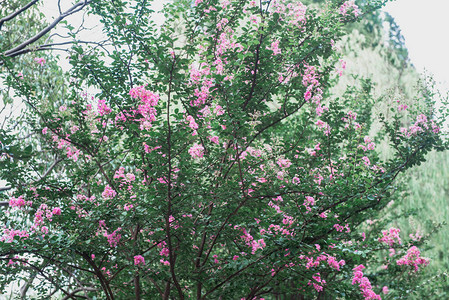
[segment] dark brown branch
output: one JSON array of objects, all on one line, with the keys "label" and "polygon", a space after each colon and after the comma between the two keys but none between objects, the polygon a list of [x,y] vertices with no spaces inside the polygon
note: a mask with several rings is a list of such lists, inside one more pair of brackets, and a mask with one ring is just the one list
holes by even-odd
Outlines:
[{"label": "dark brown branch", "polygon": [[[172,151],[171,136],[172,132],[170,120],[170,107],[174,70],[176,59],[173,59],[173,61],[170,72],[169,87],[167,95],[167,120],[168,132],[167,136],[168,156],[168,168],[169,166],[168,174],[167,195],[168,207],[167,212],[165,216],[165,227],[169,252],[170,271],[173,282],[178,292],[179,299],[183,300],[184,296],[180,285],[177,279],[175,271],[176,256],[175,249],[173,249],[172,239],[171,232],[170,217],[172,214],[172,186]],[[163,295],[168,299],[169,294]]]},{"label": "dark brown branch", "polygon": [[61,300],[66,300],[73,297],[74,296],[78,293],[80,292],[93,291],[98,291],[98,289],[94,288],[87,287],[84,287],[76,289],[68,295],[67,295]]}]

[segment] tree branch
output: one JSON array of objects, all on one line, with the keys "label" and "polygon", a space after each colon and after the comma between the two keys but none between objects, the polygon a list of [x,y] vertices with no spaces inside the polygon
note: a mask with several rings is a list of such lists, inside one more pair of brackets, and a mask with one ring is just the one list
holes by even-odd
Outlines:
[{"label": "tree branch", "polygon": [[15,53],[24,49],[28,46],[32,44],[41,38],[51,30],[66,17],[71,15],[83,9],[87,5],[92,1],[90,0],[83,0],[85,1],[80,1],[74,5],[65,12],[61,14],[49,25],[34,36],[14,48],[7,51],[2,54],[8,57],[13,57]]},{"label": "tree branch", "polygon": [[[42,175],[39,175],[40,178],[37,180],[32,181],[30,184],[34,184],[40,181],[45,179],[56,166],[64,159],[60,158],[57,158],[53,163]],[[0,187],[0,192],[5,191],[11,190],[12,188],[12,186],[6,186],[4,187]],[[4,202],[0,202],[0,207],[4,207],[9,206],[9,202],[7,201],[2,201]],[[22,184],[22,186],[26,186],[28,184]]]},{"label": "tree branch", "polygon": [[1,19],[0,20],[0,31],[2,26],[5,22],[6,22],[14,18],[18,15],[26,10],[38,2],[38,0],[32,0],[26,5],[22,8],[5,17]]}]

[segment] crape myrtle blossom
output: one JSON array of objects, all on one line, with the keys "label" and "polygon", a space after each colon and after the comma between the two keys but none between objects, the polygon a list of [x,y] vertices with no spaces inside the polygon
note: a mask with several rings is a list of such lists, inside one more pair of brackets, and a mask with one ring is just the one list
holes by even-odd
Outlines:
[{"label": "crape myrtle blossom", "polygon": [[353,268],[353,274],[352,285],[358,284],[362,293],[363,297],[364,295],[365,300],[381,300],[381,296],[375,293],[372,288],[371,284],[368,278],[364,276],[363,272],[361,271],[366,268],[365,267],[364,265],[360,265]]},{"label": "crape myrtle blossom", "polygon": [[140,123],[140,130],[150,130],[152,126],[151,123],[156,120],[157,111],[155,108],[158,104],[159,99],[159,95],[150,91],[145,89],[145,86],[139,86],[133,88],[129,91],[129,95],[134,99],[138,99],[141,101],[139,104],[136,112],[143,117],[137,119]]},{"label": "crape myrtle blossom", "polygon": [[202,158],[204,155],[204,147],[201,145],[196,143],[191,147],[189,148],[188,152],[194,159],[197,158]]},{"label": "crape myrtle blossom", "polygon": [[137,265],[145,265],[145,260],[143,256],[141,255],[138,255],[134,256],[134,264]]},{"label": "crape myrtle blossom", "polygon": [[36,63],[42,66],[46,63],[46,59],[41,57],[36,57],[34,60]]},{"label": "crape myrtle blossom", "polygon": [[423,133],[427,131],[430,131],[436,134],[440,132],[440,130],[439,126],[435,124],[434,120],[429,120],[426,115],[422,114],[421,114],[416,117],[416,120],[414,124],[413,124],[408,128],[402,128],[401,127],[400,132],[404,137],[409,138],[418,135],[419,133]]},{"label": "crape myrtle blossom", "polygon": [[420,266],[426,266],[430,263],[428,258],[424,258],[420,256],[421,252],[420,251],[416,246],[412,246],[407,252],[407,254],[405,255],[397,261],[397,265],[407,265],[413,267],[414,271],[416,272],[418,271]]},{"label": "crape myrtle blossom", "polygon": [[110,199],[114,198],[117,194],[117,193],[113,188],[108,185],[106,185],[104,190],[102,194],[103,198],[106,199]]},{"label": "crape myrtle blossom", "polygon": [[401,239],[399,235],[400,229],[391,227],[388,231],[382,231],[383,237],[381,238],[379,238],[379,242],[385,243],[391,247],[396,243],[401,244]]},{"label": "crape myrtle blossom", "polygon": [[340,6],[339,11],[339,13],[344,16],[346,16],[350,13],[354,14],[354,16],[358,17],[361,13],[361,12],[358,6],[356,5],[354,0],[350,0],[345,2]]}]

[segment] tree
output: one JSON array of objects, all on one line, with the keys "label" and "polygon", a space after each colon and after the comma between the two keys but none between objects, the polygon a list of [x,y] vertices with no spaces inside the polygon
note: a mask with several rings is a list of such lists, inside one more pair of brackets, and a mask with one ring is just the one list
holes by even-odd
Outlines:
[{"label": "tree", "polygon": [[[376,136],[372,135],[374,97],[368,80],[362,80],[339,98],[330,92],[345,67],[334,47],[335,42],[344,35],[343,25],[357,20],[379,5],[381,1],[366,1],[360,8],[351,1],[331,3],[319,11],[298,2],[268,1],[172,1],[163,6],[164,24],[158,28],[150,1],[116,1],[93,1],[89,6],[91,13],[99,16],[112,47],[104,48],[75,43],[71,49],[71,80],[66,82],[67,94],[49,102],[41,97],[45,91],[32,76],[18,76],[13,57],[2,56],[5,81],[29,107],[28,129],[40,135],[38,140],[16,140],[13,132],[2,132],[1,177],[11,185],[11,193],[5,196],[10,206],[0,214],[5,224],[0,240],[0,262],[9,272],[0,275],[1,288],[23,278],[42,299],[55,292],[66,298],[145,299],[149,298],[178,299],[193,297],[200,299],[280,299],[284,297],[351,298],[380,299],[380,290],[399,296],[408,295],[409,286],[419,281],[419,270],[429,262],[420,256],[419,241],[401,241],[400,230],[366,223],[382,212],[391,200],[399,197],[395,183],[400,173],[422,162],[426,152],[448,148],[440,133],[441,120],[436,118],[431,98],[424,89],[420,94],[426,105],[411,107],[394,102],[387,115],[380,116],[383,126]],[[375,149],[378,141],[387,138],[395,152],[391,160],[381,161]],[[37,59],[34,68],[46,69],[45,61]],[[396,253],[382,258],[390,249]],[[413,122],[404,126],[404,117]]]}]

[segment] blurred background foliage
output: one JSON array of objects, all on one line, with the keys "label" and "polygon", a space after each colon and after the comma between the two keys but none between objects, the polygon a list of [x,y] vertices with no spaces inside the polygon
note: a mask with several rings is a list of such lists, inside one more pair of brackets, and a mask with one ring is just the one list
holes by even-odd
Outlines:
[{"label": "blurred background foliage", "polygon": [[[348,34],[338,45],[341,49],[343,57],[348,66],[334,89],[335,95],[342,95],[346,90],[347,86],[357,85],[361,78],[369,78],[373,87],[372,93],[380,99],[373,109],[374,114],[388,114],[388,108],[390,103],[398,100],[405,104],[409,104],[416,100],[420,102],[428,101],[443,102],[446,97],[443,93],[437,91],[431,77],[418,73],[409,58],[404,38],[399,27],[392,16],[378,9],[361,20],[346,27]],[[449,268],[449,246],[448,229],[446,222],[449,218],[449,152],[433,152],[427,155],[427,160],[419,166],[410,170],[401,179],[403,183],[400,195],[383,217],[380,221],[387,228],[391,226],[400,228],[403,239],[408,238],[410,234],[420,234],[426,242],[422,249],[423,256],[431,258],[431,262],[428,268],[429,281],[443,281],[441,290],[430,290],[424,286],[417,286],[421,293],[429,295],[430,299],[446,299],[449,295],[449,282],[447,275]],[[380,157],[385,160],[393,154],[391,148],[388,144],[380,142],[377,147]],[[318,0],[302,1],[310,5],[325,5],[326,1]],[[360,6],[364,0],[356,1]],[[372,126],[377,129],[381,126]]]}]

